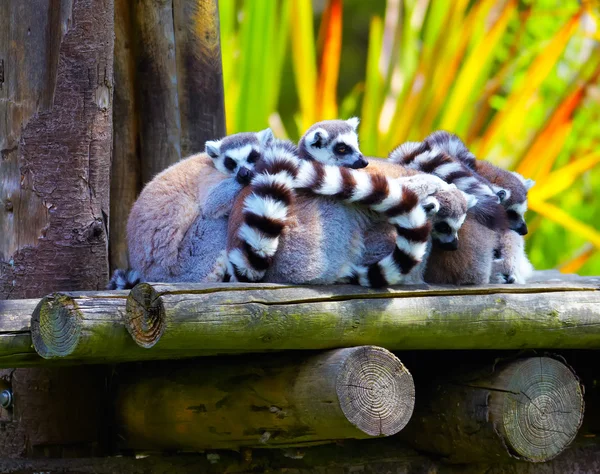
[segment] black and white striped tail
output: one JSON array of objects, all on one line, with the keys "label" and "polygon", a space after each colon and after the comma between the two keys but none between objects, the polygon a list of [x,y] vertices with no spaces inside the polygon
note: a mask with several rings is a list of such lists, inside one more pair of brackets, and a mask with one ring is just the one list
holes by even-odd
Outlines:
[{"label": "black and white striped tail", "polygon": [[[472,155],[458,138],[445,132],[437,132],[421,143],[408,142],[401,145],[390,153],[389,159],[394,162],[419,171],[437,176],[449,184],[454,184],[461,190],[478,198],[477,204],[469,212],[478,222],[493,230],[505,227],[506,218],[497,196],[489,184],[453,155],[461,156],[466,160]],[[431,137],[435,138],[428,141]]]},{"label": "black and white striped tail", "polygon": [[263,278],[278,248],[279,238],[286,226],[290,207],[294,199],[294,181],[298,172],[299,160],[296,147],[290,142],[277,140],[264,152],[257,173],[250,183],[252,191],[244,200],[243,223],[238,231],[238,235],[242,243],[239,247],[227,250],[227,269],[223,281],[257,282]]}]

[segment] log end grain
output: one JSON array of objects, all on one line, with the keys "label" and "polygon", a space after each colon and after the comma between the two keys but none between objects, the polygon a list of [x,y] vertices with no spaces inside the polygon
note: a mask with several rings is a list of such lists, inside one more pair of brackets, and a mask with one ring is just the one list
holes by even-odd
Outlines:
[{"label": "log end grain", "polygon": [[150,284],[142,283],[132,289],[126,303],[125,324],[128,331],[134,340],[140,347],[149,348],[153,347],[161,337],[165,329],[165,312],[163,303],[157,291]]},{"label": "log end grain", "polygon": [[81,334],[80,315],[77,305],[72,297],[64,294],[54,293],[43,298],[36,307],[33,313],[31,323],[31,332],[34,348],[40,356],[46,359],[51,359],[68,356],[74,351],[78,344]]}]

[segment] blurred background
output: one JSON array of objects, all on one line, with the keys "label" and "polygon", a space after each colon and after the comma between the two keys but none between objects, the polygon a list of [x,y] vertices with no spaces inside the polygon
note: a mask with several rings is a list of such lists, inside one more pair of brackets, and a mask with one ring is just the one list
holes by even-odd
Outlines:
[{"label": "blurred background", "polygon": [[220,21],[228,134],[271,127],[278,136],[296,140],[314,121],[355,116],[362,118],[359,130],[362,153],[383,157],[402,141],[421,140],[437,128],[457,133],[477,156],[518,172],[538,182],[530,192],[527,245],[531,261],[537,269],[558,268],[566,272],[600,275],[600,9],[599,3],[573,0],[483,0],[477,1],[389,0],[219,0]]}]

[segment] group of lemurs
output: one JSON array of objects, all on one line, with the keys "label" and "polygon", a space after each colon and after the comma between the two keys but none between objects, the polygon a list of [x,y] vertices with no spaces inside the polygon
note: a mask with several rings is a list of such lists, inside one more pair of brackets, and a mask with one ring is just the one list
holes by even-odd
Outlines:
[{"label": "group of lemurs", "polygon": [[205,153],[196,154],[164,170],[145,186],[131,211],[127,226],[130,269],[115,271],[108,288],[129,288],[140,281],[185,282],[243,281],[306,284],[353,283],[373,287],[403,284],[435,283],[446,284],[524,283],[533,270],[524,250],[523,236],[528,232],[524,217],[527,207],[527,193],[534,182],[475,157],[458,137],[445,131],[434,132],[421,142],[406,142],[392,151],[387,159],[364,157],[359,149],[358,118],[317,122],[303,135],[298,144],[275,138],[270,128],[256,133],[239,133],[206,143]]}]

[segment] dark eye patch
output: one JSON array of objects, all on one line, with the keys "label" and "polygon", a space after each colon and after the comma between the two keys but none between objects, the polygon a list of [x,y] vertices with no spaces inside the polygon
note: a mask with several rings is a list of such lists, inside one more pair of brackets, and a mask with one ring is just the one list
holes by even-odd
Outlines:
[{"label": "dark eye patch", "polygon": [[225,157],[224,164],[224,165],[228,170],[232,171],[236,168],[237,164],[231,157]]},{"label": "dark eye patch", "polygon": [[250,163],[255,163],[260,157],[260,153],[257,151],[253,149],[250,153],[247,158],[247,162]]},{"label": "dark eye patch", "polygon": [[335,145],[334,150],[336,154],[338,154],[342,155],[351,153],[352,151],[351,147],[343,143],[339,143]]},{"label": "dark eye patch", "polygon": [[493,258],[496,259],[500,259],[501,257],[501,250],[499,249],[494,249],[493,254]]},{"label": "dark eye patch", "polygon": [[439,222],[434,225],[434,228],[436,232],[443,234],[449,234],[451,233],[451,229],[449,225],[445,222]]},{"label": "dark eye patch", "polygon": [[516,211],[512,210],[508,210],[507,213],[507,217],[512,220],[516,220],[520,219],[520,216]]}]

